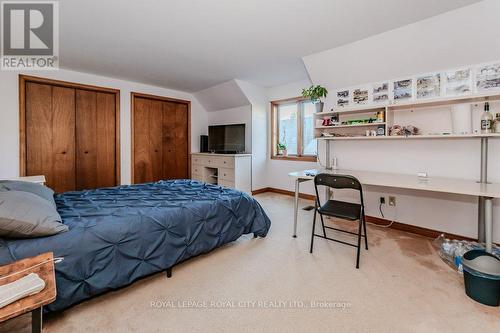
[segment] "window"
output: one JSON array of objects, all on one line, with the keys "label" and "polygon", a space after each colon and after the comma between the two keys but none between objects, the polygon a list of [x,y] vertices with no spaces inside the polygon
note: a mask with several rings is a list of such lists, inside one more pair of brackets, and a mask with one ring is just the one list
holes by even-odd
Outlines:
[{"label": "window", "polygon": [[271,103],[272,109],[272,138],[272,158],[281,159],[316,161],[317,150],[316,141],[314,137],[314,119],[315,107],[313,103],[308,100],[304,100],[298,98],[294,99],[274,102]]}]

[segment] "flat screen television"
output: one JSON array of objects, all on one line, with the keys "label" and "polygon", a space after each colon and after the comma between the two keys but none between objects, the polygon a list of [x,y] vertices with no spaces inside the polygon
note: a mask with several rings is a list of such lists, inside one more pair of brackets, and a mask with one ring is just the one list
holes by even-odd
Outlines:
[{"label": "flat screen television", "polygon": [[245,124],[233,124],[231,125],[219,125],[209,126],[208,133],[208,147],[210,152],[232,154],[245,152]]}]

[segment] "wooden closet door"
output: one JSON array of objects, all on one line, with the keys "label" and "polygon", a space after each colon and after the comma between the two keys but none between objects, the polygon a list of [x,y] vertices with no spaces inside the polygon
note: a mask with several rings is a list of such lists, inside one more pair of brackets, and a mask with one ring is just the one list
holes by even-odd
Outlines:
[{"label": "wooden closet door", "polygon": [[190,178],[188,172],[189,168],[188,129],[188,108],[186,104],[179,104],[179,102],[176,106],[175,117],[175,131],[174,129],[176,143],[175,148],[176,173],[174,178],[181,179],[185,179]]},{"label": "wooden closet door", "polygon": [[188,142],[188,108],[186,104],[171,102],[163,102],[163,176],[167,179],[184,179],[189,178],[188,172],[189,168],[188,157],[189,157]]},{"label": "wooden closet door", "polygon": [[149,150],[151,165],[152,176],[151,181],[156,181],[164,179],[163,175],[164,173],[163,167],[162,130],[162,102],[157,100],[151,100],[151,107],[149,113]]},{"label": "wooden closet door", "polygon": [[134,183],[141,183],[157,181],[163,179],[162,150],[162,105],[161,101],[154,100],[143,98],[134,98],[134,105],[135,109],[134,114],[134,169]]},{"label": "wooden closet door", "polygon": [[47,186],[51,187],[57,193],[74,190],[75,184],[75,90],[71,88],[59,87],[46,84],[27,82],[25,87],[26,91],[25,100],[26,142],[26,175],[45,175]]},{"label": "wooden closet door", "polygon": [[167,100],[166,98],[132,93],[133,103],[132,117],[133,125],[133,183],[141,183],[172,179],[189,178],[189,102]]},{"label": "wooden closet door", "polygon": [[176,156],[175,152],[176,150],[175,130],[176,122],[176,104],[168,102],[163,102],[162,123],[162,138],[163,160],[163,177],[166,179],[175,179],[177,174],[176,167],[177,169]]},{"label": "wooden closet door", "polygon": [[113,94],[77,89],[76,92],[76,188],[79,190],[113,186],[116,185],[116,152],[115,145],[116,139],[115,98]]}]

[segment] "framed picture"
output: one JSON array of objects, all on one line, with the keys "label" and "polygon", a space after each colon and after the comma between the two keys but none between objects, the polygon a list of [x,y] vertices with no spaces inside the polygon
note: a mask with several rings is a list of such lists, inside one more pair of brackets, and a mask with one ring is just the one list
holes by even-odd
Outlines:
[{"label": "framed picture", "polygon": [[368,97],[369,93],[369,89],[367,88],[358,88],[353,90],[353,104],[358,105],[364,105],[368,103],[369,99]]},{"label": "framed picture", "polygon": [[449,96],[462,95],[466,94],[471,93],[472,89],[472,72],[470,68],[466,68],[468,69],[464,69],[449,71],[445,73],[445,78],[444,82],[445,88],[445,95]]},{"label": "framed picture", "polygon": [[342,90],[337,92],[336,105],[339,107],[344,107],[349,106],[350,96],[350,91],[348,90]]},{"label": "framed picture", "polygon": [[416,91],[417,99],[435,98],[441,96],[441,74],[438,73],[429,75],[417,77],[416,82]]},{"label": "framed picture", "polygon": [[401,80],[393,82],[393,97],[394,101],[403,101],[412,99],[413,95],[413,80],[411,79],[404,79],[406,80]]},{"label": "framed picture", "polygon": [[500,89],[500,63],[498,64],[490,65],[486,65],[478,67],[476,73],[476,87],[478,91],[482,91],[496,89]]},{"label": "framed picture", "polygon": [[388,102],[389,100],[389,82],[384,82],[382,83],[373,84],[372,87],[372,101],[375,103],[381,103]]}]

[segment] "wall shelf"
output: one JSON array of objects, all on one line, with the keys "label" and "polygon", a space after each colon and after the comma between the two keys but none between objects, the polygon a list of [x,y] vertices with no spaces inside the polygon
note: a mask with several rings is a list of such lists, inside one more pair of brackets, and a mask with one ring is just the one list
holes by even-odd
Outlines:
[{"label": "wall shelf", "polygon": [[[499,137],[500,133],[496,133],[485,135],[479,134],[480,126],[480,117],[483,110],[482,103],[489,101],[492,114],[500,113],[500,91],[494,91],[487,94],[473,94],[443,98],[437,98],[387,104],[383,105],[370,105],[346,108],[338,107],[332,111],[315,114],[317,126],[315,126],[315,137],[328,140],[378,140],[459,139]],[[471,126],[470,131],[474,134],[434,134],[438,133],[453,133],[455,112],[453,106],[460,104],[471,104]],[[321,117],[330,117],[335,114],[339,115],[339,122],[345,122],[350,120],[375,119],[382,110],[385,122],[332,126],[321,126]],[[393,125],[407,126],[412,125],[419,129],[419,135],[411,136],[389,136],[389,131]],[[374,129],[379,125],[385,125],[384,135],[376,136],[365,136],[365,128]],[[337,135],[332,137],[322,137],[323,133]]]},{"label": "wall shelf", "polygon": [[401,136],[364,136],[342,137],[320,137],[316,139],[325,140],[408,140],[431,139],[461,139],[484,138],[500,138],[500,133],[493,133],[489,134],[477,134],[457,135],[453,134],[447,135],[423,135]]},{"label": "wall shelf", "polygon": [[355,124],[349,125],[344,125],[326,126],[317,126],[316,129],[328,129],[343,128],[362,127],[367,127],[383,125],[387,124],[384,122],[374,122],[372,123]]}]

